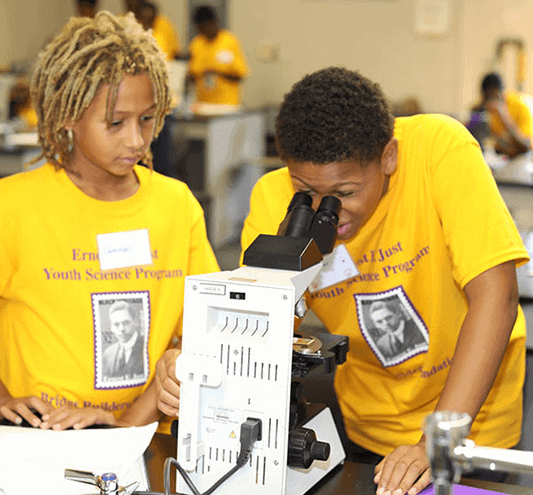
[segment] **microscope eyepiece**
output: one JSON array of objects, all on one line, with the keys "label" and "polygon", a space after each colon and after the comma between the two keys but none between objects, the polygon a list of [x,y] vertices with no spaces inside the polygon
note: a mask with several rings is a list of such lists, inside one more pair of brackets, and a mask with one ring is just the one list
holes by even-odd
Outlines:
[{"label": "microscope eyepiece", "polygon": [[295,206],[304,205],[311,207],[312,205],[312,200],[311,196],[307,193],[303,192],[298,192],[296,193],[295,193],[287,209],[287,212],[290,213]]},{"label": "microscope eyepiece", "polygon": [[313,201],[311,196],[304,192],[296,192],[293,197],[287,209],[286,216],[280,224],[276,235],[259,235],[243,254],[243,261],[244,265],[291,270],[303,270],[322,260],[323,256],[332,252],[337,236],[337,225],[341,204],[340,200],[333,196],[325,196],[322,200],[316,213],[312,206]]},{"label": "microscope eyepiece", "polygon": [[310,229],[311,233],[317,244],[321,253],[325,255],[332,252],[337,236],[337,229],[338,217],[341,207],[341,201],[337,198],[333,196],[325,196],[322,200],[318,208]]},{"label": "microscope eyepiece", "polygon": [[312,199],[309,194],[302,192],[298,192],[293,197],[289,205],[285,219],[280,225],[277,235],[281,235],[289,237],[312,237],[310,231],[311,226],[315,213],[312,207]]}]

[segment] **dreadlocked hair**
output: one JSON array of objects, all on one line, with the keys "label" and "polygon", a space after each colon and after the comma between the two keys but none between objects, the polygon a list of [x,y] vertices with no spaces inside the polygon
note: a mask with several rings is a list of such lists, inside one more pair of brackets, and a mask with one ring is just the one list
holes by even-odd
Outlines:
[{"label": "dreadlocked hair", "polygon": [[394,120],[389,105],[379,86],[356,72],[337,67],[329,67],[306,76],[292,87],[291,91],[285,95],[276,122],[276,144],[280,157],[284,160],[324,164],[353,159],[364,165],[380,157],[386,145],[392,139]]},{"label": "dreadlocked hair", "polygon": [[[119,85],[124,76],[145,73],[149,76],[154,89],[156,101],[154,139],[158,135],[163,126],[165,116],[170,110],[170,94],[168,84],[168,76],[164,55],[151,34],[143,29],[131,12],[119,17],[102,10],[93,18],[73,18],[64,26],[59,35],[48,44],[40,54],[37,66],[31,82],[30,90],[33,104],[38,116],[38,135],[42,152],[32,163],[44,157],[57,168],[64,167],[68,162],[70,142],[66,126],[79,120],[103,84],[110,85],[107,97],[106,123],[111,126]],[[152,169],[152,154],[149,147],[141,160]]]}]

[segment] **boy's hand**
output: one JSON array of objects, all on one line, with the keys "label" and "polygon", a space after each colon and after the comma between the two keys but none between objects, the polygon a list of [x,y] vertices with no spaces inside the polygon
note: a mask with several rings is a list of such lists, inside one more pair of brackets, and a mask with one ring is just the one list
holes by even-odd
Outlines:
[{"label": "boy's hand", "polygon": [[175,374],[175,366],[176,360],[181,351],[177,349],[171,349],[166,351],[156,365],[156,371],[154,380],[156,385],[158,400],[158,407],[161,412],[170,417],[177,417],[179,413],[179,400],[180,386]]},{"label": "boy's hand", "polygon": [[376,493],[378,495],[413,495],[417,494],[425,488],[431,481],[431,475],[425,449],[425,440],[421,440],[417,445],[404,445],[397,448],[383,459],[375,468],[376,475],[374,481],[378,486]]},{"label": "boy's hand", "polygon": [[54,410],[52,406],[46,402],[35,396],[26,396],[28,397],[9,398],[0,402],[0,418],[4,418],[13,423],[19,425],[25,420],[33,426],[36,427],[41,424],[41,420],[36,414],[42,415]]},{"label": "boy's hand", "polygon": [[101,424],[116,425],[117,422],[113,414],[102,409],[98,408],[79,408],[72,406],[63,406],[43,415],[39,427],[43,429],[50,429],[58,431],[64,430],[72,427],[74,429],[82,429],[89,426]]}]

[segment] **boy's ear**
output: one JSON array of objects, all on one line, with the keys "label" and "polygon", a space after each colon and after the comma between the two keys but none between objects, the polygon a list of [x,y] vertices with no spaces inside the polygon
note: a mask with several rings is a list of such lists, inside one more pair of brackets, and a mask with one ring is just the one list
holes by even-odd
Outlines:
[{"label": "boy's ear", "polygon": [[391,175],[396,169],[398,156],[398,140],[393,136],[386,145],[383,151],[381,159],[381,164],[382,172],[387,175]]}]

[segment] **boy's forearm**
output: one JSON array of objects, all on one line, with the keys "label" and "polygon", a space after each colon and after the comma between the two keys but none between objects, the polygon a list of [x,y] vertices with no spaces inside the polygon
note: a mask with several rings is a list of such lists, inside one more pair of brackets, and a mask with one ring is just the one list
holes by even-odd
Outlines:
[{"label": "boy's forearm", "polygon": [[509,337],[516,319],[518,303],[518,294],[514,269],[514,260],[493,268],[481,274],[465,288],[470,307],[464,320],[457,344],[451,369],[436,409],[462,412],[466,412],[474,419],[486,398],[496,377],[507,346]]},{"label": "boy's forearm", "polygon": [[157,391],[153,380],[144,393],[139,396],[135,401],[121,416],[118,421],[118,424],[122,426],[141,426],[149,424],[155,421],[159,421],[163,416],[157,407]]},{"label": "boy's forearm", "polygon": [[12,398],[12,397],[7,388],[0,380],[0,406],[7,401]]}]

